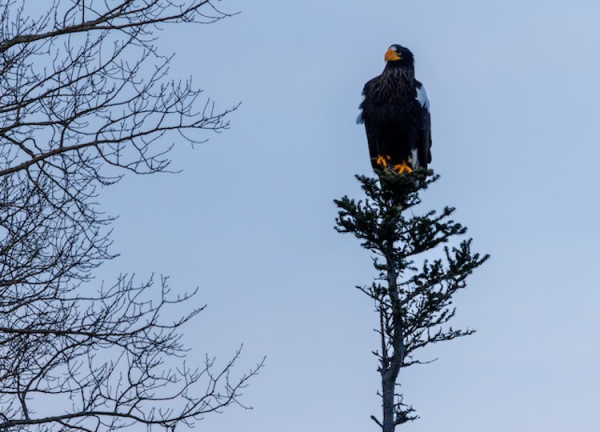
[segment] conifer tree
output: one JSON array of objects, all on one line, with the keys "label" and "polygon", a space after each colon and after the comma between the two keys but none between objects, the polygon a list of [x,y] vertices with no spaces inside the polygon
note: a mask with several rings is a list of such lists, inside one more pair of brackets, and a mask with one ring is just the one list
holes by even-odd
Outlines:
[{"label": "conifer tree", "polygon": [[[351,233],[361,241],[361,245],[375,255],[373,263],[378,275],[371,285],[356,287],[374,301],[376,311],[379,315],[379,326],[376,330],[380,337],[380,346],[374,353],[379,362],[378,369],[381,378],[382,418],[371,416],[384,432],[393,432],[397,426],[418,418],[413,407],[404,403],[402,394],[397,392],[400,370],[412,365],[428,363],[414,355],[427,345],[473,334],[473,329],[455,329],[448,324],[455,314],[452,298],[460,290],[466,287],[466,278],[490,257],[471,252],[472,239],[456,241],[467,232],[465,227],[451,219],[455,208],[445,207],[441,212],[431,211],[419,214],[420,193],[439,178],[432,171],[420,169],[411,173],[401,174],[390,172],[379,173],[379,179],[357,175],[367,199],[356,200],[345,196],[339,200],[334,200],[339,210],[335,229],[341,233]],[[437,251],[441,257],[436,259],[421,258],[423,253]]]}]

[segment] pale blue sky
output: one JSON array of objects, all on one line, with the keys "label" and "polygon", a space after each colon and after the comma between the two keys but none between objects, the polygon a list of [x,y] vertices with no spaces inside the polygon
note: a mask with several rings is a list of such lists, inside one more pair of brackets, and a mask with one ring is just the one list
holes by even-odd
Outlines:
[{"label": "pale blue sky", "polygon": [[600,91],[600,1],[528,0],[495,2],[471,1],[336,1],[226,0],[219,3],[226,12],[242,11],[241,15],[210,26],[184,25],[161,34],[162,51],[178,50],[171,72],[174,78],[191,76],[222,109],[241,101],[241,108],[230,116],[231,129],[193,150],[184,145],[174,151],[175,167],[185,170],[177,176],[128,177],[119,185],[103,192],[102,202],[108,212],[122,216],[115,224],[115,248],[122,256],[102,269],[100,276],[112,281],[118,271],[136,272],[141,278],[153,272],[171,275],[171,285],[179,291],[200,286],[200,301],[209,305],[186,334],[199,363],[207,351],[225,360],[242,342],[246,345],[238,371],[246,370],[266,355],[266,366],[246,391],[242,402],[255,408],[251,412],[234,407],[200,422],[196,429],[214,432],[376,431],[370,415],[379,413],[377,361],[370,353],[375,344],[373,304],[353,286],[370,283],[374,275],[369,256],[353,238],[334,233],[335,197],[360,194],[354,173],[371,173],[363,128],[354,124],[363,83],[382,72],[384,51],[394,42],[408,47],[415,53],[417,76],[425,85],[432,105],[433,169],[443,177],[424,197],[426,209],[457,206],[456,219],[468,226],[476,250],[492,254],[492,259],[471,277],[469,288],[458,296],[456,324],[478,329],[477,335],[429,348],[424,358],[440,357],[436,363],[400,373],[407,402],[414,405],[422,419],[398,430],[466,432],[595,431],[600,427],[599,317],[600,285],[598,278],[599,253],[598,126]]}]

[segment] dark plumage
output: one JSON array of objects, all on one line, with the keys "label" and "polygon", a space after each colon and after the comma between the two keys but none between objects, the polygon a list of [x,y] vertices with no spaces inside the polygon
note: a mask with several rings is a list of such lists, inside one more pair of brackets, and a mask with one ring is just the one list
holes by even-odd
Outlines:
[{"label": "dark plumage", "polygon": [[362,111],[357,121],[365,124],[372,166],[377,170],[388,168],[400,173],[421,167],[426,169],[431,160],[431,129],[429,105],[424,86],[415,78],[414,67],[414,57],[410,50],[399,45],[392,45],[385,55],[386,65],[382,74],[366,83],[363,92],[364,100],[360,106]]}]

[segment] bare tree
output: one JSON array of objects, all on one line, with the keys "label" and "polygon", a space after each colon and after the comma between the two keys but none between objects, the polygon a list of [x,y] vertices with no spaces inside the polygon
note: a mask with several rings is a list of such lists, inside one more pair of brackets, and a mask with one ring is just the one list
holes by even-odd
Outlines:
[{"label": "bare tree", "polygon": [[228,16],[207,0],[55,0],[40,8],[40,3],[7,0],[0,2],[0,430],[79,431],[109,431],[137,423],[170,427],[191,422],[237,401],[240,391],[261,365],[235,378],[229,376],[239,353],[219,368],[210,357],[201,366],[185,363],[186,348],[181,343],[181,327],[203,309],[195,308],[174,321],[166,318],[181,303],[187,304],[193,295],[171,296],[166,281],[138,283],[123,275],[111,287],[93,287],[94,269],[115,256],[110,250],[110,217],[102,213],[96,202],[99,189],[116,183],[125,172],[148,174],[169,171],[169,152],[175,142],[203,142],[206,131],[219,131],[228,127],[225,117],[230,110],[215,112],[211,101],[200,99],[200,92],[188,81],[169,80],[169,56],[161,55],[154,44],[157,32],[168,25],[187,22],[212,23]]},{"label": "bare tree", "polygon": [[[455,209],[447,207],[440,212],[430,211],[420,214],[416,207],[421,202],[418,194],[439,178],[430,171],[420,169],[408,174],[381,173],[380,179],[358,176],[367,199],[357,201],[346,196],[335,202],[339,209],[336,229],[342,233],[351,233],[361,241],[362,246],[374,254],[373,264],[379,275],[371,285],[357,287],[373,301],[379,318],[379,325],[376,331],[379,336],[379,348],[373,353],[378,359],[381,384],[382,417],[370,416],[384,432],[393,432],[397,426],[418,418],[413,407],[406,404],[402,394],[398,392],[400,370],[410,366],[429,362],[416,357],[416,353],[426,346],[472,334],[472,329],[460,330],[447,325],[457,312],[452,305],[453,296],[466,286],[466,278],[490,257],[471,252],[471,239],[463,241],[453,247],[444,246],[441,258],[431,259],[431,252],[466,232],[466,228],[450,218]],[[428,253],[427,258],[419,258]]]}]

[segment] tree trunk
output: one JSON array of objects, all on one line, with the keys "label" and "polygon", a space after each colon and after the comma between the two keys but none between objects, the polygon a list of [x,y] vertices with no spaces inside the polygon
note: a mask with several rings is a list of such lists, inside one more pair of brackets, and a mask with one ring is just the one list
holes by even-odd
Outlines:
[{"label": "tree trunk", "polygon": [[[394,432],[396,424],[395,393],[395,387],[403,360],[404,354],[403,327],[402,316],[398,292],[397,281],[398,273],[393,255],[393,244],[389,244],[387,254],[386,252],[388,292],[392,309],[392,320],[391,324],[385,324],[390,327],[387,333],[391,335],[392,350],[389,356],[385,350],[381,368],[382,382],[383,416],[383,432]],[[381,337],[386,337],[383,333]]]}]

